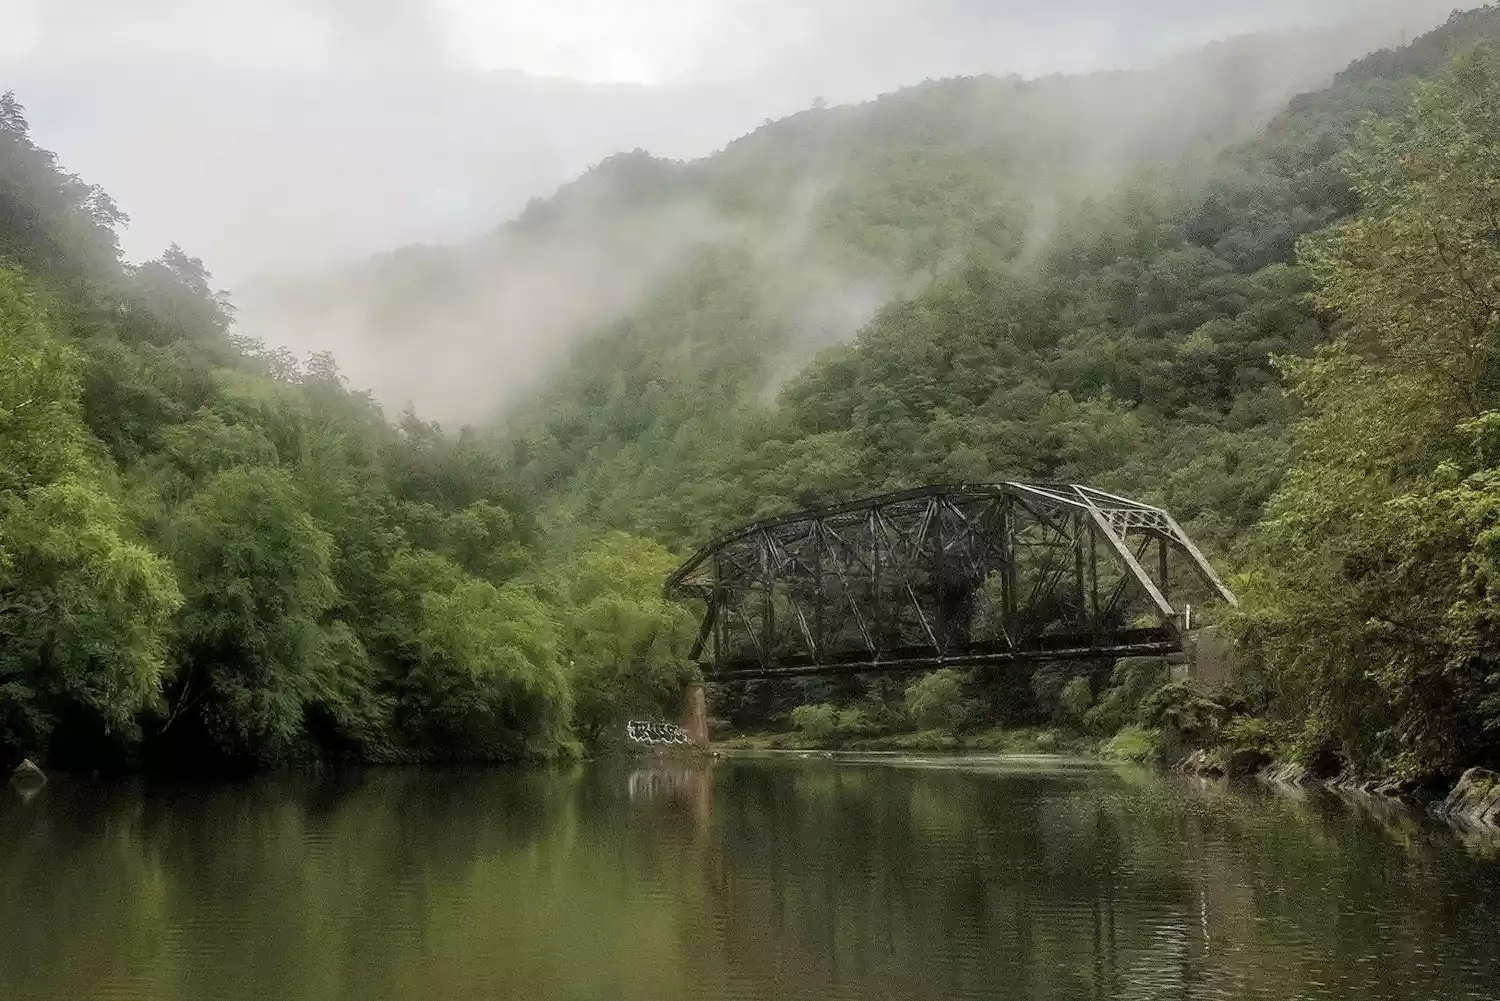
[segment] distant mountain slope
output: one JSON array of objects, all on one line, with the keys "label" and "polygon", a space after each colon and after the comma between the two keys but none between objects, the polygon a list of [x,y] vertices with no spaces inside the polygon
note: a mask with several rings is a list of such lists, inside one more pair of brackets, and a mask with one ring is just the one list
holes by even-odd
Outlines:
[{"label": "distant mountain slope", "polygon": [[407,400],[442,420],[484,421],[560,362],[565,348],[639,304],[659,285],[670,284],[703,245],[740,248],[764,271],[768,316],[793,328],[774,371],[794,370],[814,349],[851,335],[885,300],[914,292],[980,245],[1005,255],[1034,255],[1046,241],[1063,206],[1147,166],[1181,168],[1256,132],[1295,94],[1320,84],[1381,37],[1372,32],[1285,32],[1224,42],[1146,70],[1026,81],[985,77],[927,82],[857,106],[813,109],[767,125],[710,157],[689,163],[657,159],[640,152],[615,155],[484,239],[456,246],[412,247],[334,272],[265,281],[237,290],[243,328],[276,343],[335,350],[355,380],[395,407]]},{"label": "distant mountain slope", "polygon": [[[1441,69],[1453,54],[1479,41],[1500,39],[1500,9],[1462,14],[1408,48],[1359,60],[1324,90],[1297,98],[1255,138],[1206,155],[1184,137],[1175,163],[1138,164],[1130,181],[1102,197],[1058,197],[1044,240],[1037,237],[1035,202],[1002,180],[992,189],[1018,193],[1010,218],[965,186],[971,176],[952,168],[926,115],[931,159],[896,201],[892,260],[909,262],[907,249],[951,238],[952,264],[918,293],[884,307],[853,341],[833,348],[781,386],[774,406],[764,392],[797,334],[761,307],[759,274],[734,256],[700,256],[691,275],[667,286],[627,319],[581,344],[541,395],[507,424],[525,493],[557,499],[560,526],[628,526],[680,544],[750,515],[919,482],[1028,477],[1089,481],[1167,503],[1216,549],[1227,550],[1254,521],[1288,462],[1285,429],[1295,410],[1282,393],[1273,356],[1306,354],[1328,339],[1324,321],[1305,303],[1309,280],[1295,264],[1295,242],[1357,208],[1339,161],[1361,120],[1405,110],[1416,81]],[[817,231],[841,245],[876,245],[886,218],[869,214],[870,198],[861,210]],[[956,82],[948,93],[997,84]],[[961,190],[948,211],[941,195]]]}]

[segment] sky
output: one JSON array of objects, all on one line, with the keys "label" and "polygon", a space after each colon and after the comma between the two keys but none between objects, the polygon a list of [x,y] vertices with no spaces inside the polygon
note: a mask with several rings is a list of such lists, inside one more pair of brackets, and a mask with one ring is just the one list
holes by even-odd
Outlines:
[{"label": "sky", "polygon": [[1026,74],[1134,63],[1213,38],[1278,25],[1325,22],[1399,6],[1423,7],[1422,0],[838,0],[0,0],[0,58],[73,62],[118,58],[122,54],[185,58],[211,64],[301,70],[391,64],[518,70],[528,74],[600,83],[675,84],[750,78],[784,72],[829,82],[885,77],[888,84],[1001,68]]},{"label": "sky", "polygon": [[1454,0],[498,0],[0,0],[0,89],[15,88],[29,110],[35,136],[71,170],[109,190],[133,219],[121,242],[132,259],[150,257],[175,240],[231,285],[265,270],[321,266],[407,242],[456,239],[482,232],[614,151],[638,147],[679,158],[705,155],[762,122],[825,100],[852,102],[928,78],[987,72],[1033,75],[1139,65],[1216,38],[1256,29],[1403,13],[1414,24],[1435,23]]}]

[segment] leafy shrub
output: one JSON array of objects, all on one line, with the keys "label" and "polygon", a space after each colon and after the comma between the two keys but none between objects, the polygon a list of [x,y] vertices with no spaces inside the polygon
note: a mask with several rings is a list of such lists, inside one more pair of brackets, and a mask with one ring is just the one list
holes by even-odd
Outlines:
[{"label": "leafy shrub", "polygon": [[1059,712],[1062,717],[1072,722],[1081,722],[1094,701],[1092,687],[1087,677],[1079,677],[1071,680],[1063,687],[1059,700]]},{"label": "leafy shrub", "polygon": [[553,603],[558,612],[575,728],[585,744],[596,745],[630,718],[674,718],[681,708],[683,694],[695,676],[687,655],[697,628],[690,614],[682,607],[660,597],[660,584],[677,562],[671,553],[652,542],[616,532],[597,542],[574,561]]},{"label": "leafy shrub", "polygon": [[1241,716],[1230,720],[1224,727],[1220,738],[1223,745],[1228,748],[1259,751],[1273,756],[1279,743],[1278,737],[1271,723],[1264,718]]},{"label": "leafy shrub", "polygon": [[1101,734],[1111,734],[1136,721],[1139,708],[1148,695],[1168,680],[1168,663],[1160,658],[1124,658],[1117,663],[1111,678],[1111,685],[1103,692],[1095,705],[1084,713],[1085,724],[1091,731]]},{"label": "leafy shrub", "polygon": [[1111,760],[1138,763],[1157,763],[1164,757],[1161,735],[1158,731],[1132,724],[1125,726],[1101,748],[1101,755]]},{"label": "leafy shrub", "polygon": [[967,713],[963,696],[962,681],[958,672],[951,669],[943,669],[925,676],[907,688],[905,695],[905,703],[908,715],[919,726],[956,732],[962,729]]},{"label": "leafy shrub", "polygon": [[1209,698],[1191,682],[1173,682],[1162,686],[1150,694],[1141,704],[1137,719],[1142,726],[1157,730],[1183,744],[1204,747],[1216,742],[1227,721],[1228,713],[1221,704]]},{"label": "leafy shrub", "polygon": [[836,731],[839,737],[844,738],[867,736],[874,732],[875,726],[869,715],[864,709],[857,707],[850,707],[839,711],[837,716]]},{"label": "leafy shrub", "polygon": [[804,737],[820,742],[828,740],[839,728],[839,712],[834,706],[825,704],[797,706],[791,713],[791,722]]},{"label": "leafy shrub", "polygon": [[841,709],[831,704],[820,703],[797,706],[791,713],[791,722],[805,739],[819,743],[835,743],[847,739],[868,736],[875,732],[877,727],[869,712],[864,707],[854,706]]},{"label": "leafy shrub", "polygon": [[1235,777],[1252,774],[1278,758],[1282,742],[1271,723],[1259,717],[1237,716],[1226,724],[1219,735],[1219,745],[1212,753],[1213,762],[1228,776]]}]

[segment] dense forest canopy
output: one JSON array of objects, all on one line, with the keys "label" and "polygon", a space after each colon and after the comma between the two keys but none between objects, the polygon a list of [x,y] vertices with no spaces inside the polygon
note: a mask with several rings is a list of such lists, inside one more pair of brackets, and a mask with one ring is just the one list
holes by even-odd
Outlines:
[{"label": "dense forest canopy", "polygon": [[396,407],[411,399],[429,417],[482,423],[529,398],[566,360],[566,351],[675,286],[706,247],[743,252],[747,288],[760,320],[783,328],[763,363],[783,379],[821,348],[847,338],[889,301],[912,295],[981,246],[1005,257],[1035,257],[1059,228],[1061,212],[1088,193],[1102,194],[1145,167],[1190,176],[1227,144],[1253,137],[1294,95],[1323,83],[1390,29],[1371,24],[1352,30],[1283,31],[1227,41],[1147,69],[1026,80],[991,76],[933,80],[854,106],[816,106],[756,129],[715,155],[686,163],[658,158],[640,150],[615,155],[481,240],[452,246],[412,246],[331,272],[253,283],[238,295],[241,325],[269,341],[334,349],[359,382]]},{"label": "dense forest canopy", "polygon": [[[1035,239],[1038,200],[1025,182],[1024,150],[1046,150],[1046,138],[997,150],[989,133],[968,129],[973,149],[952,138],[979,107],[1001,104],[1005,81],[952,81],[896,95],[860,117],[873,137],[853,148],[921,150],[891,160],[912,173],[898,183],[889,169],[871,172],[884,183],[837,191],[822,204],[860,207],[820,229],[841,246],[869,246],[893,226],[905,242],[891,254],[919,290],[885,304],[852,340],[833,345],[801,368],[778,363],[806,331],[772,300],[751,244],[707,247],[633,312],[582,343],[534,402],[515,407],[500,435],[515,442],[514,463],[527,496],[554,498],[570,524],[608,523],[680,545],[725,523],[822,500],[925,482],[1018,478],[1082,480],[1165,503],[1224,555],[1254,522],[1288,461],[1286,428],[1295,413],[1271,358],[1306,355],[1328,337],[1327,320],[1305,297],[1314,286],[1294,254],[1298,239],[1350,214],[1359,205],[1340,161],[1364,118],[1402,113],[1420,76],[1437,72],[1453,53],[1495,32],[1496,13],[1487,10],[1460,17],[1401,56],[1381,53],[1346,69],[1329,89],[1297,98],[1256,137],[1242,142],[1227,130],[1206,143],[1165,144],[1167,163],[1120,162],[1113,187],[1048,185],[1046,239]],[[792,163],[819,112],[785,126]],[[920,233],[932,238],[929,269],[907,254]],[[981,187],[963,187],[974,174],[955,169],[955,156],[986,171]],[[776,129],[745,139],[746,149],[771,146]],[[1045,134],[1052,120],[1044,113],[1030,129]],[[712,161],[697,169],[740,177]],[[637,169],[681,170],[641,159]]]},{"label": "dense forest canopy", "polygon": [[[1047,716],[1098,729],[1188,727],[1193,741],[1234,740],[1420,780],[1500,757],[1493,618],[1495,240],[1489,180],[1495,173],[1499,9],[1480,8],[1402,49],[1370,55],[1303,97],[1261,88],[1278,48],[1256,38],[1196,56],[1193,102],[1165,100],[1184,68],[1107,77],[936,81],[854,108],[813,107],[691,165],[622,153],[473,247],[406,250],[328,281],[363,288],[391,359],[436,354],[423,338],[462,327],[475,390],[509,394],[503,416],[456,433],[350,388],[330,354],[302,361],[246,337],[201,262],[175,246],[142,266],[122,263],[114,232],[124,214],[34,143],[19,100],[0,102],[0,750],[78,767],[199,765],[243,769],[317,760],[509,760],[560,755],[607,740],[625,715],[672,715],[692,674],[693,614],[658,593],[675,556],[720,526],[762,514],[928,481],[1075,480],[1163,503],[1240,578],[1248,607],[1232,625],[1251,663],[1240,693],[1220,704],[1123,668],[1106,692],[1088,678],[1048,677],[1021,700],[980,678],[945,671],[894,692],[880,679],[752,693],[719,707],[753,723],[786,718],[820,732]],[[324,323],[342,291],[304,287],[278,307]],[[511,325],[562,351],[537,355],[494,333]],[[551,288],[549,254],[590,281]]]},{"label": "dense forest canopy", "polygon": [[[58,169],[54,156],[31,142],[23,105],[7,93],[0,106],[0,509],[0,743],[7,758],[29,751],[64,767],[156,765],[249,768],[318,758],[504,760],[561,753],[574,748],[574,702],[592,718],[611,710],[670,711],[684,664],[672,643],[683,614],[637,583],[639,571],[670,559],[659,546],[624,536],[601,537],[565,562],[541,561],[533,506],[516,497],[494,450],[470,438],[452,439],[408,412],[392,425],[367,395],[349,391],[330,356],[303,363],[232,335],[230,306],[198,261],[175,247],[141,267],[121,264],[113,228],[123,217],[106,195]],[[611,632],[607,654],[589,624]],[[594,678],[608,667],[612,685],[602,693]]]}]

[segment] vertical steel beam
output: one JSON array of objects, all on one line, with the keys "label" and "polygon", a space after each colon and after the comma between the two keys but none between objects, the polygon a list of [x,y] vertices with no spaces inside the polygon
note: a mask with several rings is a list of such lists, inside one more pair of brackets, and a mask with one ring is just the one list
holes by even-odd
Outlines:
[{"label": "vertical steel beam", "polygon": [[1075,512],[1072,519],[1073,535],[1074,570],[1077,617],[1076,624],[1081,633],[1088,630],[1088,602],[1086,586],[1083,541],[1085,530],[1083,512]]},{"label": "vertical steel beam", "polygon": [[1002,519],[1004,535],[1003,542],[1002,595],[1003,614],[1006,636],[1012,636],[1018,608],[1017,594],[1018,582],[1017,562],[1019,547],[1015,499],[1008,493],[1005,498]]},{"label": "vertical steel beam", "polygon": [[1101,614],[1099,588],[1098,541],[1096,533],[1090,525],[1088,537],[1090,568],[1090,576],[1092,584],[1092,604],[1090,617],[1092,624],[1091,631],[1097,645],[1103,628]]},{"label": "vertical steel beam", "polygon": [[933,536],[935,549],[936,587],[932,589],[937,598],[935,646],[940,657],[945,655],[948,641],[947,637],[946,566],[946,557],[943,528],[944,499],[940,496],[933,502],[935,509],[935,516],[933,520]]},{"label": "vertical steel beam", "polygon": [[814,606],[814,621],[812,631],[814,648],[811,652],[814,658],[820,660],[824,646],[823,628],[825,596],[822,569],[822,556],[824,537],[822,520],[817,520],[813,526],[814,574],[815,601]]},{"label": "vertical steel beam", "polygon": [[761,551],[763,598],[763,610],[762,633],[763,637],[762,652],[763,664],[768,667],[774,662],[773,648],[774,644],[774,594],[776,574],[773,564],[770,540],[763,531],[760,535]]},{"label": "vertical steel beam", "polygon": [[1164,534],[1158,541],[1158,569],[1161,593],[1170,603],[1171,599],[1171,588],[1169,564],[1169,541]]},{"label": "vertical steel beam", "polygon": [[[715,670],[719,670],[721,666],[725,643],[727,615],[715,615],[715,633],[713,663]],[[716,606],[723,602],[724,592],[722,580],[722,552],[716,550],[713,557],[713,581]]]},{"label": "vertical steel beam", "polygon": [[873,567],[871,592],[872,606],[870,641],[873,648],[871,653],[877,655],[883,651],[883,630],[885,625],[882,612],[882,556],[880,543],[882,524],[880,509],[877,505],[871,510],[868,520],[868,533],[870,541]]}]

